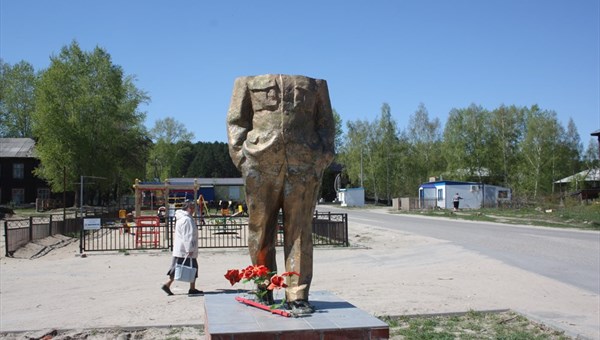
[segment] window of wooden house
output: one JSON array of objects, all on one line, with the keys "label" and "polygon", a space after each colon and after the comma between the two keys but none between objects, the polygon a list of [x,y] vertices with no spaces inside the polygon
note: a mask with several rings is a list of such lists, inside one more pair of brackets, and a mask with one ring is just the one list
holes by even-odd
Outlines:
[{"label": "window of wooden house", "polygon": [[24,164],[22,163],[14,163],[13,166],[13,178],[16,179],[23,179],[24,177]]},{"label": "window of wooden house", "polygon": [[15,204],[20,204],[24,203],[25,197],[25,190],[22,188],[13,188],[12,190],[12,194],[11,201]]},{"label": "window of wooden house", "polygon": [[37,198],[42,199],[49,199],[50,197],[50,189],[46,188],[38,188],[37,191]]}]

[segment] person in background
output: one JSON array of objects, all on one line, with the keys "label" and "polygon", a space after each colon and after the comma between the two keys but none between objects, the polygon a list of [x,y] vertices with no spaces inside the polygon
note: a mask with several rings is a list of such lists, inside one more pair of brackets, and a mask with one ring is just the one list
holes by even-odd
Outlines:
[{"label": "person in background", "polygon": [[159,217],[159,221],[162,223],[164,223],[166,218],[166,207],[162,206],[160,206],[157,211],[157,216]]},{"label": "person in background", "polygon": [[133,235],[135,235],[135,233],[131,231],[131,230],[135,228],[135,220],[132,212],[126,214],[126,218],[124,223],[123,224],[124,233],[130,233]]},{"label": "person in background", "polygon": [[206,204],[205,203],[203,195],[199,195],[197,202],[199,211],[200,225],[199,229],[202,230],[202,226],[206,224],[204,218],[204,209]]},{"label": "person in background", "polygon": [[[198,228],[192,216],[196,207],[194,201],[190,200],[185,202],[181,205],[181,209],[176,210],[175,214],[176,222],[174,235],[173,252],[173,257],[171,265],[167,273],[169,277],[168,281],[162,286],[162,290],[169,295],[174,295],[170,288],[174,280],[175,264],[181,264],[185,261],[185,265],[189,266],[191,262],[192,267],[196,268],[196,279],[198,274],[198,265],[197,261],[198,251]],[[195,280],[189,284],[188,296],[203,295],[202,291],[196,289]]]},{"label": "person in background", "polygon": [[459,201],[464,198],[460,197],[459,193],[456,193],[453,198],[454,211],[458,211],[459,209]]}]

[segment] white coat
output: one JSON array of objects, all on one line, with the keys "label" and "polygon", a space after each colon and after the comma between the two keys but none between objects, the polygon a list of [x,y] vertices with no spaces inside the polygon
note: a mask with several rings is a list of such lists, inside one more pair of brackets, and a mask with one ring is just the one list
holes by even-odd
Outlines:
[{"label": "white coat", "polygon": [[198,229],[194,220],[186,210],[176,210],[175,214],[176,222],[174,235],[173,252],[173,256],[183,258],[190,252],[192,252],[191,258],[197,258],[198,254]]}]

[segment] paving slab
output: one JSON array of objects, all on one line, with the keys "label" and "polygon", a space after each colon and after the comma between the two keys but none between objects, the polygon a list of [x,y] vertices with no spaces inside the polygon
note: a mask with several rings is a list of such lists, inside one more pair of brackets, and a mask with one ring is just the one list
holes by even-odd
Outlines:
[{"label": "paving slab", "polygon": [[235,297],[239,294],[216,294],[205,297],[205,333],[207,339],[246,339],[250,337],[260,335],[263,339],[276,338],[296,337],[304,339],[319,339],[331,337],[356,339],[387,339],[389,335],[389,325],[342,299],[327,291],[318,291],[310,293],[309,300],[315,308],[315,313],[299,317],[287,317],[279,315],[236,301]]}]

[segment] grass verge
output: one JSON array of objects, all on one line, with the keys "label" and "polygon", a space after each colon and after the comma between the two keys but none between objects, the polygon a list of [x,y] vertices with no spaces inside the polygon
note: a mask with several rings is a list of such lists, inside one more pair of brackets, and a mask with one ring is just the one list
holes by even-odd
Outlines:
[{"label": "grass verge", "polygon": [[572,339],[562,331],[554,329],[543,324],[534,322],[523,316],[512,311],[493,313],[471,311],[461,315],[408,317],[404,316],[396,317],[383,317],[379,318],[390,325],[390,339],[448,340],[453,339],[498,339],[515,340],[544,339],[561,340]]},{"label": "grass verge", "polygon": [[[471,339],[536,340],[562,340],[573,339],[560,331],[539,323],[534,322],[519,314],[511,311],[501,312],[479,312],[471,311],[463,314],[441,316],[397,317],[379,317],[390,326],[390,340],[397,340],[405,339],[414,340],[445,340],[456,339],[467,340]],[[19,339],[42,338],[47,336],[65,339],[84,339],[88,340],[101,339],[135,339],[139,340],[160,339],[196,339],[204,337],[204,328],[199,326],[173,326],[169,327],[152,327],[132,329],[115,328],[35,331],[19,333],[0,333],[0,339]]]},{"label": "grass verge", "polygon": [[437,209],[405,211],[400,211],[396,213],[409,214],[416,214],[421,215],[478,221],[497,222],[502,223],[567,228],[573,228],[600,231],[600,202],[587,205],[568,206],[558,207],[543,207],[511,209],[505,208],[486,208],[470,210],[465,209],[455,212],[451,210]]}]

